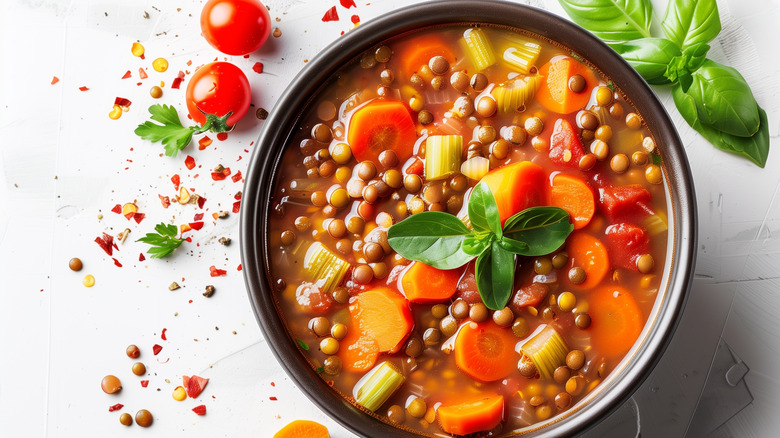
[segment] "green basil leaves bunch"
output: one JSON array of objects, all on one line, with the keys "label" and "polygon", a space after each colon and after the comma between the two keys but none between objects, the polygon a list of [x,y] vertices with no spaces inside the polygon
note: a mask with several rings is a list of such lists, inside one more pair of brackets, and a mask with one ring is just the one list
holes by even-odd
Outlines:
[{"label": "green basil leaves bunch", "polygon": [[561,246],[573,229],[566,211],[556,207],[534,207],[526,209],[507,219],[502,227],[495,199],[487,184],[480,183],[472,190],[467,207],[472,230],[468,228],[457,216],[442,212],[422,212],[409,217],[388,229],[388,243],[398,253],[405,258],[418,261],[439,269],[454,269],[464,265],[476,258],[475,277],[480,295],[485,305],[494,311],[505,307],[512,293],[516,261],[514,256],[537,256],[549,254]]},{"label": "green basil leaves bunch", "polygon": [[746,157],[761,168],[765,166],[769,150],[768,122],[765,111],[759,107],[747,83],[737,70],[706,58],[710,42],[720,33],[721,25],[716,0],[670,0],[661,26],[666,38],[652,37],[650,31],[653,8],[650,0],[558,0],[573,21],[603,39],[631,65],[651,85],[671,85],[675,104],[686,122],[717,148]]}]

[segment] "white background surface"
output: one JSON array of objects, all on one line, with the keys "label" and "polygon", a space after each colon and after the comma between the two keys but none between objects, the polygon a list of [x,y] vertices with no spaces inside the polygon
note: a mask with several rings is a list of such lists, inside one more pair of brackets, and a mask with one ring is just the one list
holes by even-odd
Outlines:
[{"label": "white background surface", "polygon": [[[0,308],[0,435],[14,437],[169,436],[185,432],[199,436],[269,436],[293,419],[313,419],[327,425],[334,437],[352,436],[318,410],[288,379],[266,346],[249,306],[239,266],[237,214],[214,223],[210,213],[230,209],[241,182],[210,180],[209,170],[219,164],[243,173],[262,123],[250,113],[228,139],[200,152],[192,145],[176,158],[161,157],[162,147],[139,140],[131,131],[147,117],[150,86],[166,81],[162,102],[182,108],[186,79],[181,90],[169,89],[176,72],[223,57],[206,43],[199,32],[200,1],[91,0],[87,1],[3,0],[0,24]],[[780,118],[779,3],[762,0],[720,0],[723,29],[709,56],[738,68],[769,115],[772,147],[765,170],[712,148],[681,120],[666,89],[656,88],[685,142],[694,174],[700,218],[697,278],[681,328],[654,376],[644,385],[660,397],[679,392],[678,406],[666,399],[654,417],[682,435],[692,412],[680,400],[697,400],[720,335],[751,369],[746,379],[755,401],[726,425],[733,436],[773,437],[780,428],[780,385],[776,366],[780,351],[780,238],[776,237],[780,221],[780,150],[777,141]],[[226,57],[245,71],[253,88],[253,105],[271,110],[288,82],[318,51],[352,27],[350,16],[357,13],[363,22],[412,0],[359,2],[348,11],[335,0],[267,0],[274,26],[283,32],[247,59]],[[145,246],[134,241],[159,222],[189,223],[198,211],[191,205],[162,208],[157,195],[174,196],[171,175],[180,173],[183,184],[207,198],[204,227],[170,259],[137,261]],[[118,412],[106,412],[115,402],[125,404],[124,413],[147,407],[155,416],[152,430],[118,425]],[[191,373],[212,379],[198,400],[174,401],[170,392]],[[93,241],[104,232],[115,235],[126,227],[133,232],[114,256],[124,265],[119,269]],[[150,384],[143,389],[123,351],[130,342],[140,345]],[[114,205],[135,201],[147,218],[139,225],[109,211]],[[120,376],[125,387],[119,395],[107,396],[98,387],[105,373]],[[117,95],[134,101],[118,121],[107,117]],[[161,56],[171,63],[166,73],[153,72],[150,61]],[[66,267],[71,256],[84,260],[84,271],[75,274]],[[325,23],[320,17],[335,4],[341,20]],[[129,52],[133,40],[146,47],[145,61]],[[523,1],[561,13],[557,1]],[[81,278],[89,272],[97,278],[94,288],[82,287]],[[190,410],[201,403],[207,405],[208,415],[199,418]],[[195,157],[198,166],[189,172],[183,164],[186,154]],[[225,277],[209,277],[211,265],[229,271]],[[209,300],[201,295],[207,283],[218,289]],[[666,1],[655,1],[656,19],[662,17]],[[138,68],[145,68],[150,77],[139,87]],[[235,240],[225,248],[215,241],[225,235]],[[262,75],[251,71],[256,60],[265,64]],[[167,287],[174,280],[184,287],[171,293]],[[155,343],[164,346],[158,357],[150,352]],[[119,79],[130,69],[132,79]],[[159,336],[167,327],[167,342]],[[53,75],[61,81],[50,86]]]}]

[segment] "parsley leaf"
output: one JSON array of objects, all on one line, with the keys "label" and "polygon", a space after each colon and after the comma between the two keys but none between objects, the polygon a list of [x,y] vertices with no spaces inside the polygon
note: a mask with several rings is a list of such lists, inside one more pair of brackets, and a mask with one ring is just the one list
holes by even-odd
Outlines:
[{"label": "parsley leaf", "polygon": [[161,142],[165,148],[165,154],[168,156],[175,156],[179,150],[181,150],[189,144],[192,139],[194,133],[201,132],[199,127],[184,127],[181,123],[177,111],[173,106],[157,104],[150,106],[149,110],[152,120],[160,123],[160,124],[147,121],[137,127],[134,132],[142,138],[154,142]]},{"label": "parsley leaf", "polygon": [[181,245],[184,240],[176,237],[178,229],[174,224],[166,225],[165,223],[161,223],[155,226],[155,231],[158,233],[148,233],[137,241],[142,242],[152,245],[148,252],[149,255],[154,258],[162,258],[168,256],[177,248]]}]

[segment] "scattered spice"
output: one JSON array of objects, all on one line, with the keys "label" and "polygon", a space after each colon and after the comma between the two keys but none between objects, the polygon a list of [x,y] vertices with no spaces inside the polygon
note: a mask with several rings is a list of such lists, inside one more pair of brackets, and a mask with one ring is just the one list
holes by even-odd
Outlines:
[{"label": "scattered spice", "polygon": [[128,99],[120,97],[116,97],[115,100],[114,105],[117,105],[124,108],[128,107],[133,103]]},{"label": "scattered spice", "polygon": [[356,25],[360,23],[360,17],[356,14],[351,16],[351,22]]},{"label": "scattered spice", "polygon": [[112,257],[112,259],[114,263],[117,267],[123,267],[123,266],[117,259]]},{"label": "scattered spice", "polygon": [[145,261],[145,255],[144,257],[143,253],[139,253],[139,262]]},{"label": "scattered spice", "polygon": [[307,343],[300,339],[296,339],[296,343],[305,351],[309,351],[309,347]]},{"label": "scattered spice", "polygon": [[273,401],[277,401],[278,400],[277,397],[273,396],[271,396],[270,395],[269,400]]},{"label": "scattered spice", "polygon": [[158,195],[160,199],[162,206],[167,209],[170,205],[170,199],[168,196]]},{"label": "scattered spice", "polygon": [[172,282],[168,287],[170,291],[172,291],[176,290],[180,288],[179,284],[176,282]]},{"label": "scattered spice", "polygon": [[79,90],[83,92],[89,90],[89,88],[85,86],[81,86],[80,88],[79,86]]},{"label": "scattered spice", "polygon": [[205,293],[204,291],[203,296],[208,298],[212,296],[213,295],[215,291],[215,287],[212,285],[207,285],[205,288]]},{"label": "scattered spice", "polygon": [[225,246],[227,246],[231,243],[231,239],[228,237],[222,237],[217,241],[221,244]]},{"label": "scattered spice", "polygon": [[128,70],[122,77],[121,79],[126,79],[132,77],[132,74],[130,70]]},{"label": "scattered spice", "polygon": [[219,212],[218,213],[218,218],[223,219],[229,216],[229,212],[225,211],[221,211]]},{"label": "scattered spice", "polygon": [[124,405],[118,403],[109,407],[108,411],[111,412],[122,409]]},{"label": "scattered spice", "polygon": [[258,108],[256,111],[256,117],[261,120],[266,120],[269,114],[268,111],[263,108]]},{"label": "scattered spice", "polygon": [[148,386],[149,382],[149,380],[141,380],[140,383],[143,388],[146,388]]},{"label": "scattered spice", "polygon": [[127,237],[131,231],[129,228],[127,228],[119,233],[118,232],[117,239],[118,241],[123,244],[127,238]]},{"label": "scattered spice", "polygon": [[213,265],[209,267],[210,272],[210,276],[213,277],[222,276],[226,275],[227,271],[226,270],[218,269]]},{"label": "scattered spice", "polygon": [[139,68],[139,76],[141,80],[149,78],[146,72],[143,68]]},{"label": "scattered spice", "polygon": [[234,183],[239,181],[242,180],[242,174],[240,170],[236,172],[231,178]]},{"label": "scattered spice", "polygon": [[274,27],[273,34],[272,32],[273,37],[277,38],[281,37],[282,33],[281,28],[280,30],[277,26],[275,29]]},{"label": "scattered spice", "polygon": [[171,178],[171,181],[174,185],[174,190],[179,191],[180,181],[180,177],[178,174],[174,174]]},{"label": "scattered spice", "polygon": [[133,42],[131,48],[131,52],[134,56],[138,57],[142,57],[145,53],[145,49],[143,45],[137,42]]},{"label": "scattered spice", "polygon": [[59,78],[55,76],[54,75],[51,81],[51,85],[53,85],[59,82]]},{"label": "scattered spice", "polygon": [[223,141],[227,140],[228,136],[229,135],[225,132],[219,132],[221,133],[217,133],[217,140],[222,141]]}]

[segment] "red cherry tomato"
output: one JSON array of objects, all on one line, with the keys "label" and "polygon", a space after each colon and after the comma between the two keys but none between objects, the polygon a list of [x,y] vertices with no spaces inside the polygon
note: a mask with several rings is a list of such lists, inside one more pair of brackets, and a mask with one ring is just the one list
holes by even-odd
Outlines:
[{"label": "red cherry tomato", "polygon": [[212,114],[218,117],[224,117],[227,113],[232,111],[232,115],[227,119],[227,125],[233,127],[246,113],[251,103],[251,89],[246,75],[235,65],[225,62],[214,62],[200,67],[193,75],[188,84],[186,94],[186,101],[189,112],[193,120],[202,125],[207,122],[204,114]]},{"label": "red cherry tomato", "polygon": [[230,55],[244,55],[253,52],[261,47],[270,35],[271,20],[269,13],[265,6],[257,0],[209,0],[204,6],[201,15],[201,26],[204,37],[212,46],[221,52]]}]

